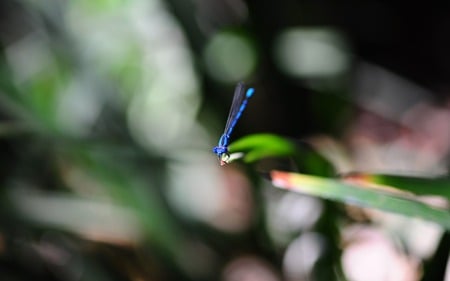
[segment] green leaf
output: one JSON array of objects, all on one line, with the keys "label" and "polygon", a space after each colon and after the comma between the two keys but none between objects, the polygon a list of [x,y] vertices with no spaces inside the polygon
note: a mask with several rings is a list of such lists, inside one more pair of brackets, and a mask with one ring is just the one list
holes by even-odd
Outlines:
[{"label": "green leaf", "polygon": [[358,179],[359,181],[363,181],[377,184],[387,186],[394,187],[400,190],[411,192],[417,195],[435,195],[442,196],[450,200],[450,177],[435,177],[437,178],[396,175],[375,174],[355,173],[344,177],[349,178]]},{"label": "green leaf", "polygon": [[272,183],[279,188],[290,190],[332,200],[364,207],[374,208],[407,216],[435,222],[450,230],[450,213],[448,209],[439,209],[418,201],[416,197],[405,194],[390,192],[386,190],[370,189],[348,183],[338,180],[319,177],[315,176],[277,171],[272,171],[271,174]]},{"label": "green leaf", "polygon": [[306,142],[295,142],[279,136],[271,134],[254,134],[242,138],[230,144],[229,149],[230,153],[243,152],[244,154],[243,160],[247,163],[252,163],[271,157],[290,157],[296,165],[295,170],[299,170],[306,173],[320,175],[335,175],[335,170],[332,164],[330,163],[317,152]]},{"label": "green leaf", "polygon": [[239,152],[245,152],[246,154],[243,161],[250,163],[260,160],[267,157],[276,157],[291,156],[295,154],[295,147],[292,142],[278,136],[270,134],[253,134],[240,139],[230,144],[229,149],[230,153]]}]

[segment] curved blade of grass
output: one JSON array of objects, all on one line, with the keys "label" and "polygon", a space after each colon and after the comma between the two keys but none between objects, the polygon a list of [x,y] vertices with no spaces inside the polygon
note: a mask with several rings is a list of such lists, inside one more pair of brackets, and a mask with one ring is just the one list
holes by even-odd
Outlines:
[{"label": "curved blade of grass", "polygon": [[242,138],[232,143],[229,147],[230,153],[240,152],[244,152],[245,154],[243,158],[244,162],[251,163],[270,157],[291,157],[299,170],[312,174],[321,175],[335,175],[335,170],[331,163],[324,158],[305,142],[301,142],[297,143],[288,139],[271,134],[254,134]]},{"label": "curved blade of grass", "polygon": [[344,179],[356,180],[362,184],[366,183],[370,184],[374,184],[396,188],[400,190],[414,193],[416,195],[433,195],[442,196],[449,200],[450,200],[450,177],[440,177],[432,178],[420,177],[397,175],[376,174],[358,173],[352,173],[352,174],[344,176]]},{"label": "curved blade of grass", "polygon": [[374,208],[407,216],[435,222],[450,230],[450,214],[449,210],[434,208],[428,205],[418,201],[412,196],[401,196],[396,194],[378,190],[364,188],[337,180],[301,174],[283,172],[281,171],[271,171],[271,177],[273,185],[280,188],[285,189],[346,203],[365,207]]},{"label": "curved blade of grass", "polygon": [[230,153],[239,152],[245,152],[244,161],[248,163],[251,163],[264,158],[269,157],[276,157],[291,156],[295,154],[295,147],[293,143],[283,138],[270,134],[254,134],[242,138],[230,144],[229,149]]}]

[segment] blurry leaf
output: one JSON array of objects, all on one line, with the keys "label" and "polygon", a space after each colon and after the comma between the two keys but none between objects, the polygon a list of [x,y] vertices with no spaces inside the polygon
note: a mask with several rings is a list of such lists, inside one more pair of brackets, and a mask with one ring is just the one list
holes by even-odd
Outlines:
[{"label": "blurry leaf", "polygon": [[442,196],[450,200],[450,177],[444,177],[432,178],[407,176],[375,174],[353,173],[352,174],[343,176],[345,180],[356,181],[361,184],[367,183],[370,184],[377,184],[377,187],[381,188],[384,186],[394,187],[400,190],[411,192],[417,195],[435,195]]},{"label": "blurry leaf", "polygon": [[293,143],[275,135],[267,134],[256,134],[244,137],[232,143],[229,147],[230,153],[237,152],[246,152],[244,159],[245,162],[251,163],[266,157],[272,157],[293,156],[295,153],[295,147]]},{"label": "blurry leaf", "polygon": [[30,189],[21,190],[16,188],[18,190],[13,190],[8,194],[8,198],[12,203],[16,211],[22,216],[28,220],[43,226],[71,232],[92,240],[106,243],[122,245],[133,245],[137,242],[142,239],[142,224],[137,220],[129,207],[125,207],[109,202],[105,202],[88,198],[75,196],[62,193],[40,193]]},{"label": "blurry leaf", "polygon": [[58,91],[59,85],[59,80],[54,73],[46,73],[34,79],[30,84],[29,89],[26,89],[27,93],[23,97],[24,103],[26,104],[35,112],[36,116],[40,118],[42,122],[48,124],[50,127],[54,121],[56,102]]},{"label": "blurry leaf", "polygon": [[149,182],[146,175],[142,174],[139,169],[133,161],[138,161],[138,159],[121,155],[120,149],[115,149],[114,147],[104,148],[78,146],[80,147],[72,147],[67,157],[72,159],[74,164],[91,176],[109,197],[117,204],[132,210],[138,220],[142,225],[147,237],[157,245],[174,255],[182,238],[181,232],[173,222],[170,215],[164,207],[159,196],[154,187],[151,183],[159,180],[157,175],[154,176],[153,181]]},{"label": "blurry leaf", "polygon": [[14,122],[1,122],[0,125],[0,138],[4,138],[16,136],[28,132],[28,128],[27,127],[24,123]]},{"label": "blurry leaf", "polygon": [[281,188],[337,201],[354,205],[379,209],[385,211],[391,212],[435,222],[450,230],[450,214],[449,210],[434,208],[428,205],[418,201],[412,196],[402,196],[398,194],[373,189],[369,189],[337,180],[301,174],[283,172],[279,171],[272,171],[271,174],[272,183],[276,186]]},{"label": "blurry leaf", "polygon": [[254,134],[242,138],[230,144],[229,149],[230,153],[239,152],[244,152],[245,155],[243,160],[248,163],[252,163],[269,157],[291,157],[297,166],[296,168],[307,173],[319,175],[334,175],[334,169],[332,165],[309,145],[306,142],[296,143],[285,138],[270,134]]}]

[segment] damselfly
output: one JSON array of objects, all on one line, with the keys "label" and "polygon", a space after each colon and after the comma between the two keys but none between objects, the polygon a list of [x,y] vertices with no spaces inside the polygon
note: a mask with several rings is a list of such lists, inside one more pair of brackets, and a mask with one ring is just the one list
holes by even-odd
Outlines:
[{"label": "damselfly", "polygon": [[245,84],[240,81],[235,88],[234,95],[229,114],[225,128],[223,133],[219,140],[218,145],[213,148],[213,152],[219,157],[220,165],[226,164],[229,157],[228,151],[228,147],[230,136],[237,122],[241,116],[247,105],[249,98],[251,98],[254,92],[254,88],[247,88]]}]

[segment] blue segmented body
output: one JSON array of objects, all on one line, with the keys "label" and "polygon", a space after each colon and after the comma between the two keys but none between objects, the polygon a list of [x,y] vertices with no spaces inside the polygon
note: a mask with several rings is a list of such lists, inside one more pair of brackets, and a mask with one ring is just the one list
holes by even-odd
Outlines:
[{"label": "blue segmented body", "polygon": [[249,98],[251,98],[255,91],[254,88],[248,88],[246,91],[246,87],[244,83],[240,82],[235,88],[234,95],[229,114],[225,128],[223,133],[219,140],[218,145],[213,148],[213,151],[218,157],[221,165],[224,165],[229,156],[228,153],[228,147],[230,136],[233,130],[246,107],[248,103]]}]

